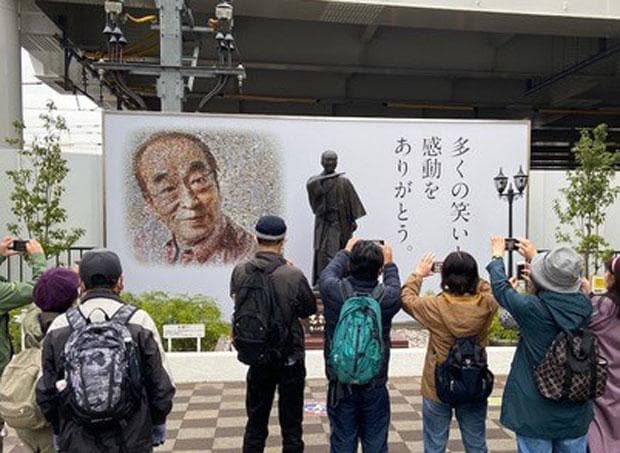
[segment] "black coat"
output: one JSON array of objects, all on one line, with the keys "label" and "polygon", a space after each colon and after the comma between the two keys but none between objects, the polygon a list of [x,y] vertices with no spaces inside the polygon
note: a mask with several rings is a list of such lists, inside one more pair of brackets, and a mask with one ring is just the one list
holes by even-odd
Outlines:
[{"label": "black coat", "polygon": [[[165,361],[161,344],[154,322],[146,312],[138,309],[132,316],[127,326],[138,348],[143,380],[143,388],[141,402],[134,413],[120,425],[94,430],[79,424],[70,416],[68,408],[63,407],[63,403],[55,384],[64,378],[63,354],[65,344],[71,332],[66,315],[58,316],[50,327],[44,339],[42,357],[42,376],[37,385],[37,401],[44,415],[52,426],[54,432],[59,438],[60,452],[98,453],[141,453],[152,452],[152,434],[154,425],[164,424],[172,406],[175,389],[170,375],[164,365]],[[123,303],[110,290],[89,291],[79,307],[85,317],[101,309],[111,318]],[[121,443],[124,449],[118,448]]]}]

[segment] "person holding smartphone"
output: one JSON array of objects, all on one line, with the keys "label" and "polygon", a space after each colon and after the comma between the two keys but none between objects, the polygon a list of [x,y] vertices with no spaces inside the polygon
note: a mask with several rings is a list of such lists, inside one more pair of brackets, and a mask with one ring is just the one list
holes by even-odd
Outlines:
[{"label": "person holding smartphone", "polygon": [[[30,281],[24,282],[18,282],[0,281],[0,374],[8,362],[12,353],[8,329],[9,319],[9,312],[14,309],[27,305],[33,302],[33,292],[34,284],[45,270],[46,266],[46,260],[42,246],[36,239],[30,239],[26,244],[24,254],[29,258],[27,261],[30,265],[32,269],[32,277]],[[6,236],[0,242],[0,265],[9,257],[20,254],[19,251],[14,250],[13,246],[17,238],[10,236]]]},{"label": "person holding smartphone", "polygon": [[[425,453],[445,453],[449,441],[450,425],[454,413],[458,421],[464,446],[468,452],[486,452],[486,428],[487,398],[479,395],[470,395],[469,401],[456,404],[440,399],[441,389],[437,384],[437,369],[448,360],[455,345],[468,341],[472,348],[478,348],[483,351],[488,344],[489,330],[493,318],[499,306],[492,294],[489,283],[480,278],[477,263],[469,253],[457,251],[451,253],[441,262],[434,261],[434,257],[431,253],[422,257],[402,288],[401,296],[404,310],[430,332],[429,344],[425,359],[421,388],[422,397],[423,439]],[[421,295],[422,280],[440,272],[442,293],[430,296]]]},{"label": "person holding smartphone", "polygon": [[[34,284],[45,270],[46,264],[46,260],[42,246],[36,239],[31,239],[25,242],[25,252],[21,252],[15,249],[16,242],[21,246],[24,242],[12,236],[6,236],[0,242],[0,265],[9,257],[23,253],[29,258],[28,262],[32,270],[32,277],[30,281],[26,282],[12,282],[4,280],[0,281],[0,375],[12,357],[13,350],[9,330],[9,312],[14,309],[27,305],[33,302],[33,292]],[[4,424],[4,420],[0,420],[0,426]],[[0,452],[2,446],[0,437]]]}]

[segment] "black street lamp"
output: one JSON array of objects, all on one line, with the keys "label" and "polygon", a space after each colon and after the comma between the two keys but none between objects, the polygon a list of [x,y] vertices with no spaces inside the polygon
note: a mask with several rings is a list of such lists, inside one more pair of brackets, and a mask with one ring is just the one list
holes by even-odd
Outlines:
[{"label": "black street lamp", "polygon": [[[508,234],[509,239],[513,237],[513,200],[522,196],[528,181],[528,175],[524,173],[520,165],[519,172],[513,177],[516,190],[513,189],[512,183],[508,184],[508,177],[503,174],[501,166],[498,175],[494,179],[495,186],[500,198],[504,198],[508,200],[509,209],[508,226],[509,227]],[[508,276],[512,278],[513,272],[513,251],[511,248],[508,253]],[[507,186],[508,186],[508,190],[506,191]]]}]

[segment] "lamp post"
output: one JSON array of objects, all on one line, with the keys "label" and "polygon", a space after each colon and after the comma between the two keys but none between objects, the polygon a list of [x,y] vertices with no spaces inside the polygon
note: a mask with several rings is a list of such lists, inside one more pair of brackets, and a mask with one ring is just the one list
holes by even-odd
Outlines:
[{"label": "lamp post", "polygon": [[[494,179],[495,186],[501,200],[503,198],[507,199],[509,207],[508,226],[508,237],[513,238],[513,203],[514,199],[521,197],[527,185],[528,179],[528,175],[523,172],[522,166],[519,167],[519,172],[513,177],[514,181],[515,190],[512,183],[508,184],[508,177],[503,174],[501,166],[498,175]],[[513,272],[513,251],[511,248],[508,253],[508,276],[512,278]]]}]

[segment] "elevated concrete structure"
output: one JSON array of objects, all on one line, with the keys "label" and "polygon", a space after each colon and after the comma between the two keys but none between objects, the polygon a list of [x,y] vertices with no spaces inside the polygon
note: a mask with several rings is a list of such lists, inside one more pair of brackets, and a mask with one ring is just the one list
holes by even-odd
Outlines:
[{"label": "elevated concrete structure", "polygon": [[10,146],[5,142],[5,138],[15,136],[13,122],[22,118],[21,81],[21,53],[19,37],[18,0],[0,0],[0,121],[0,152]]},{"label": "elevated concrete structure", "polygon": [[[488,118],[529,118],[533,120],[533,153],[542,152],[546,161],[540,161],[533,155],[532,163],[540,169],[569,164],[569,148],[577,137],[576,128],[606,122],[612,125],[620,122],[620,2],[601,0],[587,2],[573,0],[387,0],[235,0],[235,37],[248,76],[241,94],[231,82],[224,94],[207,103],[206,110],[212,112],[362,116]],[[87,71],[85,76],[76,57],[66,70],[58,36],[66,38],[64,45],[73,49],[87,67],[105,54],[106,41],[101,32],[106,21],[101,0],[35,0],[25,0],[23,5],[31,5],[34,16],[23,16],[22,41],[25,47],[36,52],[43,80],[62,89],[82,89],[106,107],[115,107],[114,97],[104,88],[101,101],[96,74]],[[159,64],[160,56],[158,32],[149,23],[135,24],[130,21],[122,26],[129,43],[125,59],[137,63]],[[184,33],[184,64],[189,65],[196,45],[201,49],[193,63],[206,66],[216,60],[215,44],[210,34]],[[155,76],[127,76],[127,85],[143,98],[149,109],[160,110]],[[185,110],[194,110],[202,97],[214,86],[213,80],[196,80],[192,83],[187,79]],[[126,0],[123,5],[134,17],[158,13],[153,0]],[[217,0],[193,2],[195,25],[206,26]]]}]

